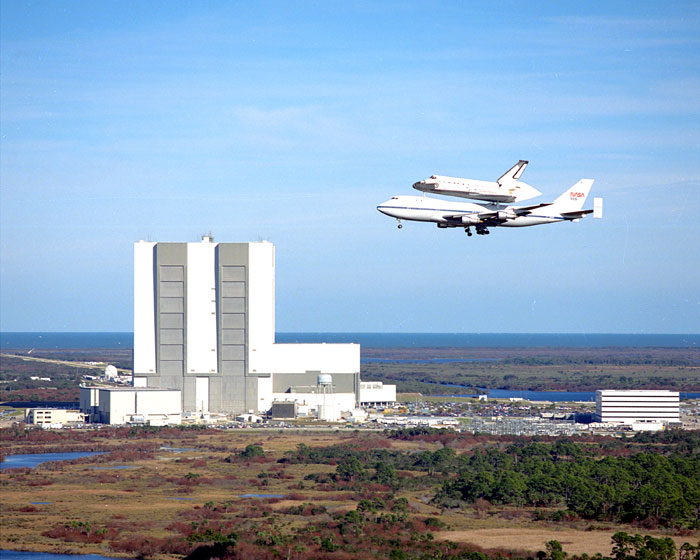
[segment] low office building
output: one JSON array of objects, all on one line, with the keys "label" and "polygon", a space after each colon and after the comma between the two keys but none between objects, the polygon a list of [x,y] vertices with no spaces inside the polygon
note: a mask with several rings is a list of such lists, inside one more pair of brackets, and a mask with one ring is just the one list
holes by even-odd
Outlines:
[{"label": "low office building", "polygon": [[25,423],[30,424],[51,427],[59,427],[68,424],[82,423],[86,421],[86,416],[81,410],[46,408],[30,408],[25,411]]},{"label": "low office building", "polygon": [[645,423],[660,423],[664,424],[680,422],[679,411],[679,393],[674,391],[660,390],[597,390],[596,395],[596,422],[612,424],[626,424],[631,425]]},{"label": "low office building", "polygon": [[175,389],[142,388],[132,387],[90,387],[80,386],[80,410],[88,417],[90,422],[109,424],[138,424],[159,425],[180,424],[182,415],[180,391]]}]

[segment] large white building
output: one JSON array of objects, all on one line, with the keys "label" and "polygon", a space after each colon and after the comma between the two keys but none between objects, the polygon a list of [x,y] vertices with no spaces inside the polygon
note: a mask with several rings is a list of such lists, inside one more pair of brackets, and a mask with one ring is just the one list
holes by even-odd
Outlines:
[{"label": "large white building", "polygon": [[356,344],[276,344],[275,339],[275,247],[269,242],[245,243],[215,243],[210,236],[197,243],[159,243],[140,241],[135,244],[134,297],[134,351],[133,382],[136,387],[170,388],[182,390],[182,409],[189,412],[211,412],[235,414],[268,411],[275,399],[307,399],[317,392],[317,379],[320,374],[332,374],[333,393],[357,403],[360,396],[360,346]]},{"label": "large white building", "polygon": [[635,424],[647,422],[652,423],[676,423],[680,421],[679,414],[679,392],[665,390],[597,390],[596,395],[596,418],[598,422],[610,423]]}]

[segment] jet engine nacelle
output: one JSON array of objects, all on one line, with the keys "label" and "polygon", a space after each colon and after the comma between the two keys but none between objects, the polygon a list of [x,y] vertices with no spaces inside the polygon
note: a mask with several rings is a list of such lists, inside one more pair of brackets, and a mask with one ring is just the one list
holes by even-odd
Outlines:
[{"label": "jet engine nacelle", "polygon": [[474,225],[480,223],[480,219],[478,217],[467,215],[463,215],[461,218],[463,224],[466,225]]},{"label": "jet engine nacelle", "polygon": [[516,215],[513,211],[509,210],[504,210],[506,211],[498,211],[497,216],[498,220],[502,222],[504,222],[510,219],[515,219]]}]

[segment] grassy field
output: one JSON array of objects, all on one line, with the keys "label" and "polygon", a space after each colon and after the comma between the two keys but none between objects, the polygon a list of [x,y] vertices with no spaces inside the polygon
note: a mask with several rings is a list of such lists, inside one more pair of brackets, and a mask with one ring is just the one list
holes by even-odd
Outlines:
[{"label": "grassy field", "polygon": [[[309,432],[289,430],[249,429],[223,431],[207,430],[137,430],[125,428],[85,432],[5,431],[1,446],[4,454],[65,450],[100,450],[108,453],[67,463],[46,463],[32,470],[16,469],[1,471],[0,547],[11,549],[180,559],[202,542],[212,547],[231,530],[239,536],[237,548],[251,557],[332,558],[385,557],[393,549],[410,547],[429,550],[484,549],[527,555],[544,549],[544,543],[554,538],[570,545],[571,552],[610,554],[610,535],[627,526],[598,522],[594,532],[589,521],[557,523],[535,520],[536,508],[518,508],[479,504],[459,509],[442,509],[430,504],[436,483],[422,471],[398,473],[413,481],[406,489],[395,491],[382,483],[334,483],[327,478],[338,471],[337,464],[296,464],[287,460],[302,446],[319,450],[331,446],[349,446],[355,449],[383,449],[409,454],[442,449],[445,441],[424,439],[392,439],[383,434],[346,431]],[[450,446],[465,454],[476,446],[501,446],[504,439],[456,438]],[[261,447],[265,454],[245,456],[248,446]],[[275,498],[244,498],[249,493],[283,495]],[[697,532],[679,540],[698,540]],[[161,449],[167,447],[190,449],[180,452]],[[382,504],[372,510],[375,499]]]},{"label": "grassy field", "polygon": [[666,389],[684,391],[700,391],[700,349],[686,348],[655,348],[635,349],[631,348],[565,349],[452,349],[448,348],[422,349],[363,349],[364,357],[391,361],[363,363],[363,377],[397,384],[398,392],[419,392],[425,394],[453,394],[456,389],[445,384],[452,384],[493,389],[527,390],[544,391],[550,390],[593,391],[599,389]]}]

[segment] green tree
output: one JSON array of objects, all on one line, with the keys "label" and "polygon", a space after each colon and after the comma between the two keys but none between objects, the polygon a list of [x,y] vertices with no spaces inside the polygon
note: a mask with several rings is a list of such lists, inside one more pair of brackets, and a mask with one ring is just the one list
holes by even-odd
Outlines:
[{"label": "green tree", "polygon": [[265,453],[262,446],[254,444],[249,444],[241,453],[241,457],[249,458],[264,457]]},{"label": "green tree", "polygon": [[380,483],[389,485],[393,487],[397,484],[398,480],[396,469],[394,466],[383,461],[376,462],[375,469],[374,480]]},{"label": "green tree", "polygon": [[563,549],[562,545],[559,541],[555,540],[551,540],[546,543],[545,546],[547,554],[545,558],[548,560],[564,560],[567,556]]},{"label": "green tree", "polygon": [[336,475],[342,480],[350,481],[363,478],[365,474],[365,471],[361,462],[357,457],[352,456],[345,459],[336,466]]}]

